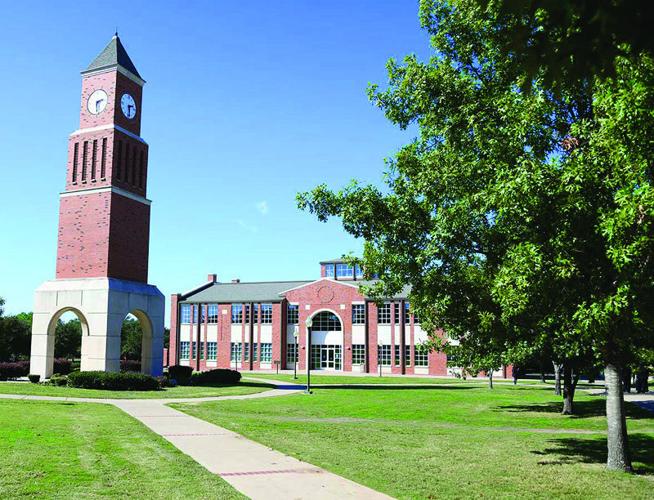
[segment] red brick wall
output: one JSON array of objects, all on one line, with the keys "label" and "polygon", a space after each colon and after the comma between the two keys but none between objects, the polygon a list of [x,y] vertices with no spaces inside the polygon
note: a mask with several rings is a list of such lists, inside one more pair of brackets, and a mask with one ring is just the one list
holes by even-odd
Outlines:
[{"label": "red brick wall", "polygon": [[150,206],[112,192],[111,203],[111,220],[109,254],[109,265],[108,276],[137,282],[147,282],[148,274],[149,233],[150,217]]},{"label": "red brick wall", "polygon": [[171,297],[170,331],[169,352],[169,361],[170,365],[174,365],[178,364],[178,351],[179,339],[178,316],[178,302],[180,298],[180,294],[172,294]]}]

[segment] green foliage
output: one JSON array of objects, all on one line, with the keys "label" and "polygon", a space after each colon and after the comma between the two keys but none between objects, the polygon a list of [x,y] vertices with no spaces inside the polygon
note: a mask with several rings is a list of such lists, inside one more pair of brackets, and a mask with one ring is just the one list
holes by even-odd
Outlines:
[{"label": "green foliage", "polygon": [[66,375],[55,373],[48,380],[49,385],[62,387],[68,385],[68,375]]},{"label": "green foliage", "polygon": [[28,374],[28,378],[30,382],[35,384],[39,383],[40,379],[40,375],[36,374]]},{"label": "green foliage", "polygon": [[29,324],[26,320],[26,315],[23,313],[15,316],[4,316],[0,317],[0,361],[13,361],[29,357],[30,346],[31,314]]},{"label": "green foliage", "polygon": [[123,359],[136,360],[141,360],[142,339],[143,333],[139,321],[135,318],[129,317],[124,320],[121,331],[121,356]]},{"label": "green foliage", "polygon": [[200,386],[202,385],[221,384],[230,385],[240,383],[241,375],[238,371],[227,369],[215,369],[201,372],[194,372],[191,377],[191,384]]},{"label": "green foliage", "polygon": [[81,354],[82,330],[81,323],[78,317],[67,321],[58,320],[55,330],[55,356],[61,358],[66,358],[71,359],[80,358]]},{"label": "green foliage", "polygon": [[119,373],[98,371],[86,371],[82,372],[74,372],[68,375],[68,385],[72,387],[90,389],[114,390],[137,391],[146,391],[159,390],[160,386],[156,378],[148,375],[130,372]]},{"label": "green foliage", "polygon": [[193,372],[193,368],[189,366],[181,365],[173,365],[168,368],[168,374],[169,378],[174,379],[180,385],[185,385],[190,383]]}]

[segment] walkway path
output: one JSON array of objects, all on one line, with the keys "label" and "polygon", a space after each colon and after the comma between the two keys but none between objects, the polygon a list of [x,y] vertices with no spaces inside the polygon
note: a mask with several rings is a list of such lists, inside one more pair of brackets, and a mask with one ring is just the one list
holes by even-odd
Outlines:
[{"label": "walkway path", "polygon": [[[647,410],[654,412],[654,391],[648,391],[650,392],[640,394],[638,393],[624,393],[624,400],[635,404]],[[605,395],[607,390],[603,389],[592,389],[587,392],[593,395]]]},{"label": "walkway path", "polygon": [[277,385],[278,389],[247,395],[214,397],[162,399],[158,400],[73,398],[0,394],[1,399],[50,400],[112,404],[134,417],[213,473],[217,474],[242,493],[253,499],[379,499],[392,498],[374,490],[310,464],[283,454],[226,429],[171,408],[166,404],[271,397],[292,394],[303,390],[304,386],[290,385],[285,382],[265,381]]}]

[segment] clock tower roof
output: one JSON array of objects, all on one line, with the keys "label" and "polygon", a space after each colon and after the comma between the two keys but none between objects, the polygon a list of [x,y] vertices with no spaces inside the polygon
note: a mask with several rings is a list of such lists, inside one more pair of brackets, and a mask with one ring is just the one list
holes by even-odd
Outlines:
[{"label": "clock tower roof", "polygon": [[115,34],[103,50],[89,65],[85,70],[80,73],[84,74],[102,70],[120,67],[142,80],[142,78],[126,51],[117,34]]}]

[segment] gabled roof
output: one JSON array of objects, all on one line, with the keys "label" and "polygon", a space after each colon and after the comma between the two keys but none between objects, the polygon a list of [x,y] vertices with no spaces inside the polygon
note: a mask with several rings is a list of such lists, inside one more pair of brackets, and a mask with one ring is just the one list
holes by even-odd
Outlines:
[{"label": "gabled roof", "polygon": [[279,294],[285,290],[313,282],[311,281],[278,281],[276,282],[252,282],[230,283],[214,283],[210,286],[202,289],[196,293],[192,292],[183,298],[180,302],[195,303],[236,303],[259,302],[279,302],[284,298]]},{"label": "gabled roof", "polygon": [[[189,292],[181,297],[180,303],[237,303],[260,302],[278,302],[282,300],[285,292],[296,289],[322,281],[328,281],[332,283],[358,288],[360,284],[369,285],[375,281],[354,281],[346,280],[341,281],[325,278],[316,280],[261,282],[219,283],[209,283]],[[407,298],[411,288],[407,285],[402,291],[389,299],[402,299]]]},{"label": "gabled roof", "polygon": [[89,65],[82,73],[83,74],[99,70],[113,68],[119,66],[128,71],[140,79],[142,78],[126,51],[117,34],[116,34],[102,51]]}]

